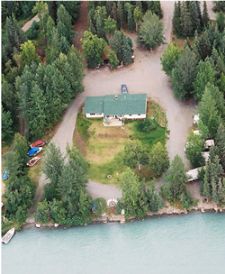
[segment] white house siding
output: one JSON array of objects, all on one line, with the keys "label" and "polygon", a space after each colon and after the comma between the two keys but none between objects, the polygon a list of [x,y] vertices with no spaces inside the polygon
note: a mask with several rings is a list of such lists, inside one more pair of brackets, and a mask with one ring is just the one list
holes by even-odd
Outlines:
[{"label": "white house siding", "polygon": [[135,114],[131,115],[124,115],[124,118],[127,119],[145,119],[146,118],[146,114],[142,114],[138,115],[139,114]]},{"label": "white house siding", "polygon": [[89,118],[103,118],[104,116],[103,112],[102,114],[94,114],[86,113],[86,117]]}]

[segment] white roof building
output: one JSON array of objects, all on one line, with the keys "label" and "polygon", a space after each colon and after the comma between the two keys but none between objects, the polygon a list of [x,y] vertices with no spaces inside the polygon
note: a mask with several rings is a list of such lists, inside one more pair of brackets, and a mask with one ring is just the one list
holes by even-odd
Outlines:
[{"label": "white roof building", "polygon": [[192,169],[186,172],[186,175],[188,179],[187,182],[191,182],[197,180],[198,180],[199,176],[199,172],[200,172],[202,168],[206,168],[204,167],[200,167],[198,168]]},{"label": "white roof building", "polygon": [[214,140],[213,139],[209,139],[205,141],[204,145],[205,149],[210,149],[211,147],[215,145]]}]

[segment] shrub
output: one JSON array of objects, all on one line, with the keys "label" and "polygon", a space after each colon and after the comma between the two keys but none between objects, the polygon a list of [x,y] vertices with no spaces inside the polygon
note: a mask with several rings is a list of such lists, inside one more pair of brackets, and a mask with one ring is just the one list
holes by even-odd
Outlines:
[{"label": "shrub", "polygon": [[28,40],[32,40],[37,39],[39,31],[39,23],[35,21],[32,23],[32,24],[31,28],[26,32],[26,37],[27,35]]},{"label": "shrub", "polygon": [[145,119],[145,120],[138,123],[137,124],[137,129],[142,132],[148,132],[152,130],[155,130],[157,127],[158,126],[157,123],[154,118],[149,118]]}]

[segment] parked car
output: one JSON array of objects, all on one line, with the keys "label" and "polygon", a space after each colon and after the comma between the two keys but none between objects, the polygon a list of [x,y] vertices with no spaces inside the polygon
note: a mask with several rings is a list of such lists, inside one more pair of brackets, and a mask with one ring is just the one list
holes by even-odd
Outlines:
[{"label": "parked car", "polygon": [[31,159],[27,162],[27,166],[32,167],[42,158],[38,156],[37,156]]},{"label": "parked car", "polygon": [[46,143],[46,142],[40,139],[38,140],[37,140],[34,142],[30,144],[30,146],[31,148],[36,147],[42,147],[47,144]]},{"label": "parked car", "polygon": [[33,147],[29,149],[27,154],[28,154],[29,157],[32,157],[37,155],[38,154],[42,151],[42,147]]},{"label": "parked car", "polygon": [[128,92],[128,90],[127,85],[123,84],[121,86],[121,94],[127,94]]},{"label": "parked car", "polygon": [[9,171],[8,170],[4,170],[2,176],[2,180],[4,181],[8,179],[9,177]]}]

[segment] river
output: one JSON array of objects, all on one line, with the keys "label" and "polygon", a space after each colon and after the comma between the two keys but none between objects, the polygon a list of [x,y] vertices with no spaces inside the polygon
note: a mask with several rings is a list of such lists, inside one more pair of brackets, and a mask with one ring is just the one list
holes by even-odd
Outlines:
[{"label": "river", "polygon": [[29,229],[17,233],[9,244],[2,247],[2,274],[9,274],[92,274],[164,274],[225,274],[225,214],[197,213],[183,216],[179,216],[157,217],[138,222],[128,223],[123,225],[117,224],[95,225],[79,228],[49,230]]}]

